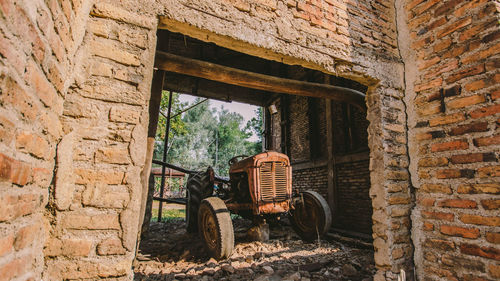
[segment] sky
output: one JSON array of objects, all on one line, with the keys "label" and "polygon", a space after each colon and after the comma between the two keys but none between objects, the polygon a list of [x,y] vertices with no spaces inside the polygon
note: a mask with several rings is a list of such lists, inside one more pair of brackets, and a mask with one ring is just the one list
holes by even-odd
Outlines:
[{"label": "sky", "polygon": [[[210,104],[212,108],[220,109],[222,105],[223,107],[231,112],[236,112],[242,115],[245,121],[243,122],[245,123],[251,119],[256,116],[254,111],[259,107],[243,103],[235,102],[227,102],[216,100],[210,100]],[[184,94],[180,94],[180,102],[187,102],[191,103],[198,97]]]},{"label": "sky", "polygon": [[[243,103],[235,102],[227,102],[216,100],[210,100],[211,108],[215,108],[220,109],[222,105],[227,110],[230,112],[236,112],[243,116],[245,125],[251,118],[256,117],[255,110],[259,107],[257,106],[251,105]],[[180,102],[188,102],[191,104],[198,97],[185,94],[181,94],[179,98]],[[253,141],[257,140],[256,136],[252,136],[249,140]]]}]

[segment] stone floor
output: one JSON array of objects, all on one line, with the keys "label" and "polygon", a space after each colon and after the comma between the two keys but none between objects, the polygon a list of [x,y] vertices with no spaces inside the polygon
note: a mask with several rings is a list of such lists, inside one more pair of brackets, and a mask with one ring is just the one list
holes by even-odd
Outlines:
[{"label": "stone floor", "polygon": [[135,267],[135,280],[269,280],[372,280],[371,276],[375,273],[373,258],[373,249],[361,249],[332,240],[328,241],[324,240],[314,243],[303,243],[284,221],[270,227],[270,240],[266,242],[249,242],[245,234],[251,222],[237,218],[233,222],[235,230],[235,249],[230,259],[217,262],[206,255],[201,242],[197,235],[186,233],[184,221],[174,221],[162,223],[152,223],[150,231],[142,241],[137,261]]}]

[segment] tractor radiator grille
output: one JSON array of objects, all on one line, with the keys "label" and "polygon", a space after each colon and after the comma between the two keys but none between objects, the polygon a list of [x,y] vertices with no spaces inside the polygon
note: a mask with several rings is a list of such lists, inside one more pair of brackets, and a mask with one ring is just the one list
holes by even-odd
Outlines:
[{"label": "tractor radiator grille", "polygon": [[287,199],[287,170],[285,164],[282,162],[264,162],[260,168],[260,177],[261,199],[262,201],[269,202],[283,201]]}]

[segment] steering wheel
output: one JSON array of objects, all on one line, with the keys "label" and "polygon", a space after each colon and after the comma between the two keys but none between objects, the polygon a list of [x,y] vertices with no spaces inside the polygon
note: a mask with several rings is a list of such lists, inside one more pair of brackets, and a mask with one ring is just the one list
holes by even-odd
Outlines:
[{"label": "steering wheel", "polygon": [[239,162],[238,158],[245,158],[249,156],[246,155],[240,155],[236,156],[232,158],[228,161],[228,163],[230,166],[238,162]]}]

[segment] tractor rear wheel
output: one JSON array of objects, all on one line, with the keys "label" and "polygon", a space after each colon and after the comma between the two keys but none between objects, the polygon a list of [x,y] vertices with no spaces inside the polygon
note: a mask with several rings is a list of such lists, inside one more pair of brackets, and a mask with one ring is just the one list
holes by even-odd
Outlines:
[{"label": "tractor rear wheel", "polygon": [[290,219],[292,226],[296,232],[303,240],[311,242],[323,236],[330,229],[332,218],[330,209],[325,199],[318,193],[314,191],[305,191],[301,193],[302,201],[296,204],[294,209],[290,212]]},{"label": "tractor rear wheel", "polygon": [[209,166],[205,172],[200,172],[196,174],[189,177],[186,185],[187,187],[186,193],[187,201],[185,209],[186,219],[186,224],[187,232],[192,233],[196,233],[198,230],[198,221],[197,217],[200,204],[203,199],[208,197],[212,195],[213,191],[214,179],[214,170]]},{"label": "tractor rear wheel", "polygon": [[225,204],[219,197],[210,197],[202,200],[198,213],[198,229],[202,240],[210,256],[218,260],[229,257],[233,251],[234,245],[234,233],[230,213]]}]

